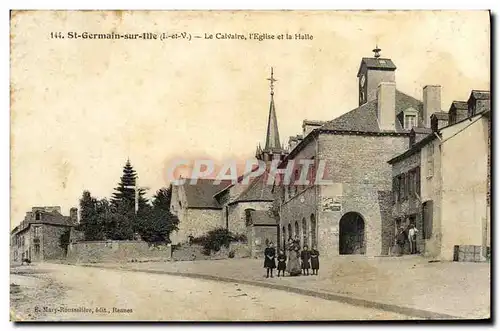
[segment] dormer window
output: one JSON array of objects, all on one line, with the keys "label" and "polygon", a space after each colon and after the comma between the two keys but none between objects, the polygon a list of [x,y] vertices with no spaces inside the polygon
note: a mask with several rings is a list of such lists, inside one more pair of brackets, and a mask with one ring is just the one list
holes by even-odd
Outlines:
[{"label": "dormer window", "polygon": [[419,126],[418,125],[417,121],[418,111],[412,108],[411,108],[404,110],[404,121],[403,126],[404,124],[404,130],[408,130],[408,131],[415,127]]},{"label": "dormer window", "polygon": [[41,219],[41,213],[40,212],[36,212],[35,215],[35,220],[40,221]]},{"label": "dormer window", "polygon": [[405,115],[405,122],[404,124],[405,130],[410,130],[414,127],[416,126],[416,115]]}]

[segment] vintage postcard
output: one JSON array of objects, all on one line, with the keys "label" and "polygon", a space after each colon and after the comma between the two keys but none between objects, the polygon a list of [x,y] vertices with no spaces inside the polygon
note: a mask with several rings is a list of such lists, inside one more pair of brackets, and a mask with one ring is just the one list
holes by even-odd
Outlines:
[{"label": "vintage postcard", "polygon": [[215,321],[478,320],[490,318],[490,161],[491,157],[490,52],[490,11],[65,11],[10,11],[11,193],[10,248],[10,321]]}]

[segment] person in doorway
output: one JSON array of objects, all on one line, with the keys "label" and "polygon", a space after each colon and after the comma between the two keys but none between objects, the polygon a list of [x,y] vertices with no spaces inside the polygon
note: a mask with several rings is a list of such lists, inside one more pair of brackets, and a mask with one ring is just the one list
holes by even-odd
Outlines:
[{"label": "person in doorway", "polygon": [[276,252],[272,242],[267,243],[267,247],[264,251],[265,258],[264,261],[264,268],[266,268],[267,272],[266,278],[269,278],[270,275],[272,279],[273,277],[273,269],[276,268],[275,259]]},{"label": "person in doorway", "polygon": [[302,274],[305,275],[309,275],[310,264],[310,260],[311,254],[309,250],[307,245],[304,245],[304,248],[301,253],[301,259],[302,263],[301,264],[302,270]]},{"label": "person in doorway", "polygon": [[410,254],[415,254],[417,253],[416,240],[416,236],[418,232],[418,230],[413,223],[409,225],[408,236],[410,247]]},{"label": "person in doorway", "polygon": [[312,274],[314,275],[318,275],[319,265],[319,252],[315,246],[313,246],[311,252],[310,250]]},{"label": "person in doorway", "polygon": [[397,254],[399,256],[403,255],[404,248],[406,239],[404,226],[401,226],[396,236]]},{"label": "person in doorway", "polygon": [[282,273],[283,276],[285,276],[286,264],[286,256],[283,250],[280,250],[277,258],[278,262],[277,268],[278,272],[278,277],[280,277],[280,273]]}]

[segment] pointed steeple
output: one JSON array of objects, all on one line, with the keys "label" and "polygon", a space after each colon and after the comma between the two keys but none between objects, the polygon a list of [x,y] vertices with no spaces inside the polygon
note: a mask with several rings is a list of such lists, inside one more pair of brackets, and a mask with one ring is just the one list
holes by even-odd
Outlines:
[{"label": "pointed steeple", "polygon": [[271,96],[269,113],[267,129],[266,138],[265,150],[267,151],[277,149],[281,149],[276,112],[274,100],[274,84],[277,80],[274,77],[273,72],[273,68],[271,68],[271,77],[267,79],[270,81],[270,96]]}]

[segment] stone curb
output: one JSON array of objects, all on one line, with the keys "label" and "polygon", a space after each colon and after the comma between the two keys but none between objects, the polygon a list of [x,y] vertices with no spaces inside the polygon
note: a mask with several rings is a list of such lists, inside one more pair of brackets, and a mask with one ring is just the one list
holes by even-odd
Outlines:
[{"label": "stone curb", "polygon": [[239,279],[206,274],[183,272],[156,270],[141,269],[116,266],[103,266],[83,264],[78,266],[107,269],[156,274],[162,274],[208,280],[230,283],[236,283],[268,288],[295,293],[348,304],[355,306],[363,307],[381,310],[423,319],[465,319],[461,317],[424,310],[420,309],[401,306],[353,297],[336,294],[323,291],[318,291],[283,285],[251,280]]}]

